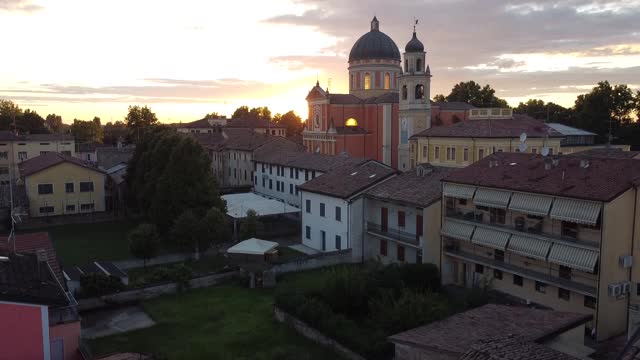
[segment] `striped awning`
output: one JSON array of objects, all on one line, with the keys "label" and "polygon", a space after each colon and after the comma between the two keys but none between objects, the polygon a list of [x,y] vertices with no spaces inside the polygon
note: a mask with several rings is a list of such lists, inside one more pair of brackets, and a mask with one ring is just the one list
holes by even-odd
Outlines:
[{"label": "striped awning", "polygon": [[547,255],[552,244],[551,242],[531,237],[524,236],[520,235],[513,235],[510,240],[508,248],[509,251],[525,256],[534,258],[546,261]]},{"label": "striped awning", "polygon": [[476,188],[471,186],[462,185],[449,183],[444,183],[443,195],[445,196],[466,199],[472,199],[474,195]]},{"label": "striped awning", "polygon": [[476,191],[474,199],[474,204],[477,205],[486,206],[496,208],[506,209],[509,203],[509,200],[511,196],[511,192],[504,191],[492,189],[478,188]]},{"label": "striped awning", "polygon": [[601,204],[596,202],[578,200],[570,199],[556,198],[550,213],[550,217],[555,219],[591,225],[596,225],[600,215]]},{"label": "striped awning", "polygon": [[548,258],[548,261],[561,265],[567,266],[572,268],[589,272],[594,272],[599,257],[599,253],[596,251],[586,249],[562,244],[555,243],[551,248]]},{"label": "striped awning", "polygon": [[481,227],[477,227],[473,235],[472,243],[486,246],[500,250],[504,251],[511,235],[510,233],[500,231]]},{"label": "striped awning", "polygon": [[510,201],[509,209],[533,215],[542,216],[547,216],[549,213],[553,199],[552,197],[529,194],[521,193],[514,193]]},{"label": "striped awning", "polygon": [[441,230],[441,234],[456,239],[470,241],[472,234],[474,230],[475,226],[451,220],[445,220]]}]

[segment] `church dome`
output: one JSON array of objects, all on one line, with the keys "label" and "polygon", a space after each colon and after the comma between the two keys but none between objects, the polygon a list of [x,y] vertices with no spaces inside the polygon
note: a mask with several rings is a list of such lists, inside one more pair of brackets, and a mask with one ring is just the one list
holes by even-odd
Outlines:
[{"label": "church dome", "polygon": [[421,41],[418,40],[417,36],[415,31],[414,30],[412,39],[406,44],[405,49],[406,52],[424,52],[424,46]]},{"label": "church dome", "polygon": [[360,37],[353,46],[349,55],[349,62],[358,60],[373,59],[388,59],[395,60],[399,62],[401,61],[400,51],[394,41],[387,35],[379,30],[379,23],[376,17],[374,17],[371,23],[371,31]]}]

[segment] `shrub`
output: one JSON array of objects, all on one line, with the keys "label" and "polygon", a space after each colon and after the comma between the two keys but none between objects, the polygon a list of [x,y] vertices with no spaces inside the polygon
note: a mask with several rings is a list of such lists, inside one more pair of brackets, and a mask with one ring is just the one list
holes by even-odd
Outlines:
[{"label": "shrub", "polygon": [[379,296],[372,298],[369,304],[369,312],[371,316],[370,320],[373,326],[381,328],[386,335],[390,335],[428,323],[437,320],[444,318],[449,312],[446,300],[435,293],[427,292],[422,292],[404,288],[397,297],[391,290],[381,291]]},{"label": "shrub", "polygon": [[368,300],[372,287],[371,277],[361,268],[349,266],[341,266],[329,269],[330,273],[321,292],[323,300],[336,312],[358,317],[366,315],[367,305]]},{"label": "shrub", "polygon": [[405,286],[410,289],[419,290],[439,291],[441,286],[440,275],[437,267],[433,264],[406,264],[399,267],[400,275]]},{"label": "shrub", "polygon": [[125,289],[125,285],[121,282],[119,278],[111,275],[108,276],[103,274],[95,273],[91,273],[86,275],[82,275],[80,279],[81,289],[81,297],[95,297],[118,292]]}]

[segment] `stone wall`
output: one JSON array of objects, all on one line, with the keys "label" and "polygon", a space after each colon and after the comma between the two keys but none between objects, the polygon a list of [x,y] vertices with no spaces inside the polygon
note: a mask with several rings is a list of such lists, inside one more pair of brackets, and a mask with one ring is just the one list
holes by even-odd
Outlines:
[{"label": "stone wall", "polygon": [[277,321],[284,323],[295,329],[298,333],[315,342],[328,347],[339,353],[345,358],[351,360],[365,360],[365,358],[361,356],[318,331],[302,321],[285,312],[277,307],[274,307],[274,316]]},{"label": "stone wall", "polygon": [[353,258],[351,249],[346,249],[327,253],[323,253],[307,256],[303,258],[285,263],[273,266],[271,270],[277,274],[308,270],[335,265],[347,263],[355,263],[360,261]]},{"label": "stone wall", "polygon": [[[106,306],[123,304],[146,300],[165,295],[178,293],[178,288],[177,283],[165,283],[167,284],[155,285],[146,287],[102,296],[98,297],[78,300],[78,311],[84,311],[98,309]],[[230,279],[240,273],[237,271],[226,273],[209,275],[191,279],[189,282],[191,288],[198,288],[214,286],[225,280]]]}]

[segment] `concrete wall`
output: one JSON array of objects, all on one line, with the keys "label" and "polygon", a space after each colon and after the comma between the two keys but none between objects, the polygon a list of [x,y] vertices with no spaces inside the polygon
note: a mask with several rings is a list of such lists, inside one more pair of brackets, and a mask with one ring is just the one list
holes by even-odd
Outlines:
[{"label": "concrete wall", "polygon": [[48,310],[46,306],[6,302],[0,302],[0,318],[4,324],[0,328],[0,349],[2,349],[0,356],[1,359],[49,360],[49,341]]},{"label": "concrete wall", "polygon": [[322,254],[304,258],[286,263],[273,266],[271,270],[277,274],[284,273],[302,271],[331,266],[341,264],[357,262],[357,259],[352,256],[352,250],[350,249],[328,253],[322,253]]},{"label": "concrete wall", "polygon": [[[105,211],[105,183],[106,175],[102,173],[80,166],[64,162],[31,175],[26,178],[25,183],[30,209],[30,217],[37,217],[94,212],[101,212]],[[53,184],[53,194],[38,194],[38,184]],[[80,192],[80,182],[93,182],[93,191],[85,192]],[[74,183],[74,192],[70,193],[65,192],[65,183]],[[39,208],[52,206],[55,210],[51,213],[41,213]],[[94,204],[94,210],[81,210],[83,204]],[[73,206],[74,210],[67,209],[67,206]]]},{"label": "concrete wall", "polygon": [[[340,236],[341,241],[341,249],[348,249],[348,233],[349,229],[348,224],[349,219],[354,216],[361,216],[361,213],[349,214],[349,208],[348,204],[345,200],[311,192],[301,191],[302,235],[302,243],[307,246],[311,247],[320,251],[331,251],[340,250],[336,248],[336,236]],[[341,221],[335,220],[335,207],[341,207]],[[320,216],[320,204],[325,203],[325,216]],[[325,246],[323,250],[321,235],[323,230],[325,234]],[[307,212],[306,205],[306,200],[310,200],[311,207],[310,212]],[[306,226],[310,227],[310,238],[306,238]]]},{"label": "concrete wall", "polygon": [[80,321],[75,321],[56,325],[50,327],[50,341],[53,342],[58,339],[62,339],[64,348],[64,360],[76,360],[79,346],[79,342],[81,331],[81,325]]},{"label": "concrete wall", "polygon": [[23,161],[38,156],[43,152],[54,152],[65,153],[71,156],[75,156],[75,140],[71,137],[64,140],[22,141],[12,141],[0,142],[0,181],[9,181],[9,168],[14,179],[19,177],[19,170],[18,165]]},{"label": "concrete wall", "polygon": [[[299,168],[295,168],[283,166],[284,172],[282,176],[278,175],[277,165],[259,162],[255,162],[255,168],[254,191],[263,195],[281,200],[293,206],[300,208],[300,196],[297,187],[314,178],[323,174],[322,172],[309,169]],[[282,191],[278,191],[276,185],[279,180],[283,185]],[[270,179],[271,181],[271,189],[270,186]]]}]

